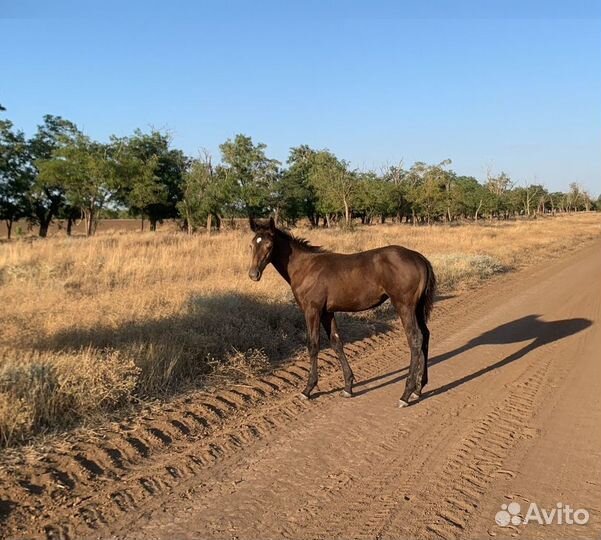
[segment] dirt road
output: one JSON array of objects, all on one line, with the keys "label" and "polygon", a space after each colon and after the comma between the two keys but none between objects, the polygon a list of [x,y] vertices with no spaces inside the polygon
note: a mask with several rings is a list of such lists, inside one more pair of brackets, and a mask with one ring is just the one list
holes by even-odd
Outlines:
[{"label": "dirt road", "polygon": [[[204,538],[475,538],[519,536],[523,538],[600,537],[601,525],[601,242],[577,252],[495,280],[482,289],[438,301],[432,323],[430,383],[421,402],[404,410],[395,408],[406,375],[407,351],[400,328],[346,346],[358,380],[357,396],[349,400],[338,397],[341,379],[333,353],[323,350],[320,395],[309,403],[298,399],[296,390],[307,375],[302,361],[253,383],[217,393],[187,396],[167,409],[149,410],[142,418],[110,427],[90,440],[74,441],[18,464],[2,480],[5,535],[18,537],[171,539]],[[503,527],[495,523],[495,514],[512,501],[519,503],[522,518],[531,503],[550,511],[560,504],[589,511],[588,525],[528,523]]]}]

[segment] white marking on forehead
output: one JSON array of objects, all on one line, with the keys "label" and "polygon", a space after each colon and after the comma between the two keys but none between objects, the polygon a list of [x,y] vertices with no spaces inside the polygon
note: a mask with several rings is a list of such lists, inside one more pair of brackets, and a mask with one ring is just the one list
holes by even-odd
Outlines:
[{"label": "white marking on forehead", "polygon": [[256,242],[258,244],[262,241],[262,237],[257,237]]}]

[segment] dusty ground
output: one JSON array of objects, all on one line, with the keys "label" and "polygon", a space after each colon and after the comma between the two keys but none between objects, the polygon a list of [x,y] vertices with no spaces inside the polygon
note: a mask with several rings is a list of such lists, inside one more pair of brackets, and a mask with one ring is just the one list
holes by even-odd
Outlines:
[{"label": "dusty ground", "polygon": [[[433,318],[430,381],[421,403],[406,409],[395,409],[407,369],[407,350],[398,326],[346,346],[359,383],[356,397],[347,401],[336,395],[342,379],[330,350],[321,352],[320,396],[308,403],[296,397],[307,372],[303,361],[258,380],[213,394],[194,393],[162,408],[146,410],[139,418],[18,458],[0,471],[1,514],[5,537],[92,538],[398,538],[575,537],[598,538],[601,533],[601,327],[601,242],[584,249],[515,274],[494,278],[485,288],[438,300]],[[503,528],[495,524],[495,513],[513,500],[525,508],[530,501],[551,510],[558,502],[589,511],[588,525],[524,525]]]}]

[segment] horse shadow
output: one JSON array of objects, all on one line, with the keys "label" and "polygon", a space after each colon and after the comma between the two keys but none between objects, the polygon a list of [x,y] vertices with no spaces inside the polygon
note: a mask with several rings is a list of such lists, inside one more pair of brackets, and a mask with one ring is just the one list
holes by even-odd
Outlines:
[{"label": "horse shadow", "polygon": [[[60,331],[49,334],[40,333],[16,346],[39,351],[74,353],[84,350],[120,352],[127,358],[132,357],[144,373],[171,373],[173,377],[159,379],[153,392],[177,390],[177,378],[185,379],[185,387],[203,386],[202,376],[210,372],[216,364],[227,363],[230,357],[253,351],[260,352],[266,363],[267,370],[281,366],[306,351],[306,328],[304,316],[294,302],[266,301],[257,296],[231,292],[211,295],[192,295],[180,311],[169,315],[134,319],[111,324],[111,315],[108,311],[99,324],[92,326],[75,324]],[[346,341],[350,343],[390,331],[393,327],[392,322],[377,319],[363,320],[357,317],[342,317]],[[324,333],[321,342],[324,348],[330,345]]]},{"label": "horse shadow", "polygon": [[[293,301],[267,301],[253,295],[232,292],[207,295],[191,295],[180,312],[168,316],[148,317],[132,320],[122,321],[118,325],[102,323],[91,326],[79,326],[76,321],[71,327],[49,334],[38,333],[20,346],[41,351],[56,351],[73,352],[88,349],[119,351],[129,351],[141,347],[158,351],[182,350],[186,356],[201,363],[205,354],[215,358],[224,357],[233,351],[261,350],[265,353],[271,366],[278,367],[298,355],[306,353],[306,326],[303,313]],[[399,323],[392,307],[381,306],[382,310],[372,316],[361,314],[338,313],[337,318],[345,343],[351,343],[391,331]],[[329,342],[325,333],[321,328],[321,349],[329,348]],[[112,315],[108,311],[103,319],[110,320]],[[444,300],[453,296],[444,296],[437,299]]]},{"label": "horse shadow", "polygon": [[[527,342],[523,347],[511,354],[491,364],[437,388],[422,393],[422,399],[433,397],[439,395],[492,371],[518,360],[540,347],[561,340],[584,330],[593,324],[591,320],[583,318],[578,318],[549,321],[542,320],[540,315],[532,314],[501,325],[489,330],[470,340],[461,346],[430,358],[428,363],[428,367],[453,359],[466,352],[482,345],[498,345]],[[362,381],[355,386],[362,388],[354,393],[358,396],[401,381],[407,377],[408,366],[400,369]],[[382,379],[389,379],[384,382],[367,388],[362,387]],[[387,378],[394,375],[398,375],[392,379]]]}]

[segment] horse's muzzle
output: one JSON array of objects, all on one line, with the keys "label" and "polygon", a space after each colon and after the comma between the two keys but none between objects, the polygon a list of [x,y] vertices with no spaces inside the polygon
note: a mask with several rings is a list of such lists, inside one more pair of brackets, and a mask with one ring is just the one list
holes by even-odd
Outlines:
[{"label": "horse's muzzle", "polygon": [[261,271],[257,270],[249,270],[249,276],[251,280],[255,281],[259,281],[261,277]]}]

